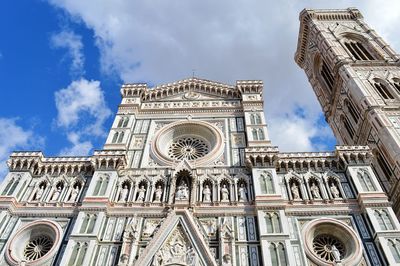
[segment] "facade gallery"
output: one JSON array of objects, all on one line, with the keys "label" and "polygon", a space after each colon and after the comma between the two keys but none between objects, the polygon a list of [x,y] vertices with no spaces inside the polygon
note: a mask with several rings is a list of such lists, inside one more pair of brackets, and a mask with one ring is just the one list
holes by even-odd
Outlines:
[{"label": "facade gallery", "polygon": [[150,88],[145,84],[126,84],[121,87],[122,100],[103,149],[88,157],[46,157],[40,152],[13,152],[8,160],[9,172],[0,186],[0,265],[204,265],[394,265],[400,262],[400,225],[396,217],[400,210],[398,199],[398,170],[400,134],[400,76],[399,57],[364,21],[358,9],[340,10],[305,10],[301,12],[299,40],[295,60],[305,71],[340,145],[332,152],[284,153],[271,143],[263,112],[263,82],[256,80],[238,81],[233,85],[192,78]]}]

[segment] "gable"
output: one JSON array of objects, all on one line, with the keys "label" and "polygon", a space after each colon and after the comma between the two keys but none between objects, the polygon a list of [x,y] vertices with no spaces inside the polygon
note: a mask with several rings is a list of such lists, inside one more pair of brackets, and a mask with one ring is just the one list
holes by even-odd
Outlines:
[{"label": "gable", "polygon": [[196,265],[200,266],[217,265],[210,251],[193,218],[187,210],[182,211],[171,212],[163,222],[160,227],[139,258],[135,263],[135,265],[145,266],[156,265],[162,266],[165,265]]}]

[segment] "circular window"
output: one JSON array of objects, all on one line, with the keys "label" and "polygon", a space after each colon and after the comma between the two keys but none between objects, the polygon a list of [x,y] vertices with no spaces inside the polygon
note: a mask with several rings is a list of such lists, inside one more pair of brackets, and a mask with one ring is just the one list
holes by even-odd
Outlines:
[{"label": "circular window", "polygon": [[152,141],[152,147],[151,151],[155,161],[162,165],[171,165],[183,160],[194,161],[197,165],[206,164],[218,158],[223,153],[223,141],[222,132],[215,126],[209,123],[202,121],[191,121],[181,121],[172,123],[165,126],[159,130]]},{"label": "circular window", "polygon": [[340,259],[345,257],[345,247],[343,243],[337,238],[331,235],[325,234],[321,235],[319,235],[313,239],[313,249],[316,254],[322,259],[328,262],[335,262],[336,260],[334,252],[335,248],[340,255]]},{"label": "circular window", "polygon": [[25,246],[24,255],[25,259],[28,261],[33,261],[38,259],[42,257],[49,252],[53,245],[54,244],[52,239],[45,235],[42,235],[35,238],[28,242],[29,243]]},{"label": "circular window", "polygon": [[194,137],[181,137],[181,138],[174,140],[171,144],[168,150],[168,154],[171,158],[179,160],[187,159],[188,160],[195,160],[199,158],[203,157],[208,153],[209,149],[208,144],[204,141],[198,138]]},{"label": "circular window", "polygon": [[335,219],[327,218],[322,219],[317,219],[309,222],[303,227],[302,231],[307,257],[317,265],[324,266],[332,265],[332,263],[339,261],[344,265],[358,265],[362,258],[362,245],[360,240],[354,230],[344,223]]},{"label": "circular window", "polygon": [[21,262],[25,262],[25,265],[42,265],[51,261],[61,240],[61,234],[62,230],[60,226],[54,222],[46,220],[42,220],[27,224],[19,230],[17,232],[9,241],[6,256],[7,261],[12,265],[20,265]]}]

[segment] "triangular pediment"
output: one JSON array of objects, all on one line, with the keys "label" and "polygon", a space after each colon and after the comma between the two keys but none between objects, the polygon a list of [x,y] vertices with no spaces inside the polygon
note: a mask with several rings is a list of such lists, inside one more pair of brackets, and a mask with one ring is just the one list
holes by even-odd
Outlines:
[{"label": "triangular pediment", "polygon": [[162,223],[159,229],[137,260],[134,265],[149,266],[181,265],[200,266],[217,265],[213,256],[209,249],[207,244],[200,232],[193,218],[187,210],[183,211],[171,212]]},{"label": "triangular pediment", "polygon": [[175,82],[154,87],[155,88],[148,89],[142,99],[144,102],[149,101],[177,101],[200,100],[207,100],[230,99],[239,99],[241,94],[237,87],[235,86],[193,77],[193,78],[186,79]]}]

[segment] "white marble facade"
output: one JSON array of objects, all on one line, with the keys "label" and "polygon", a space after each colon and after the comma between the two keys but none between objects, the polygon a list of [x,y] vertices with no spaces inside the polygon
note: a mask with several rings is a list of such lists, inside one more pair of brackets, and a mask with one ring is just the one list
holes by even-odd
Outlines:
[{"label": "white marble facade", "polygon": [[[89,157],[46,157],[40,152],[13,152],[8,162],[9,172],[0,186],[0,265],[194,265],[275,265],[394,265],[400,262],[400,225],[384,191],[380,178],[370,165],[376,158],[368,146],[337,146],[333,152],[284,153],[271,144],[263,112],[263,82],[255,80],[238,81],[233,86],[196,78],[191,78],[151,88],[144,84],[126,84],[121,87],[122,100],[104,147]],[[345,14],[355,10],[341,10]]]}]

